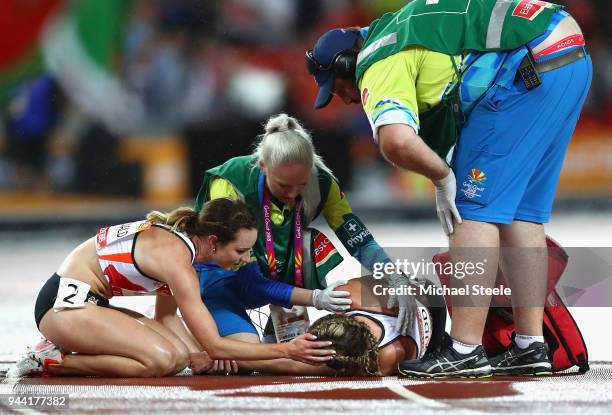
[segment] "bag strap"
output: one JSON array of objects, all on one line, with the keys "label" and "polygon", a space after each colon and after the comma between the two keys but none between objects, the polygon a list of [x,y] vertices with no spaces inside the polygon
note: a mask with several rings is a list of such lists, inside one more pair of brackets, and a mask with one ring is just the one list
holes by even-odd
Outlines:
[{"label": "bag strap", "polygon": [[[565,351],[571,362],[579,367],[579,373],[584,373],[590,369],[588,362],[588,351],[581,332],[571,314],[563,302],[561,300],[561,305],[565,310],[571,320],[580,339],[584,353],[575,354],[575,353],[569,345],[566,338],[563,336],[563,332],[558,325],[551,313],[548,306],[544,307],[544,311],[556,333]],[[554,337],[551,333],[550,337]]]}]

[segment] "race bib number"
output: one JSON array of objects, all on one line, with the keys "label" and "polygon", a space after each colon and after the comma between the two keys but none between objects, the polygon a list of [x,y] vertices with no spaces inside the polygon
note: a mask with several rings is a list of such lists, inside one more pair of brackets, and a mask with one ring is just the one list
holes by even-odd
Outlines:
[{"label": "race bib number", "polygon": [[66,309],[75,308],[84,308],[87,297],[87,295],[90,289],[90,285],[81,281],[70,278],[61,277],[56,299],[53,308],[55,312],[61,311]]}]

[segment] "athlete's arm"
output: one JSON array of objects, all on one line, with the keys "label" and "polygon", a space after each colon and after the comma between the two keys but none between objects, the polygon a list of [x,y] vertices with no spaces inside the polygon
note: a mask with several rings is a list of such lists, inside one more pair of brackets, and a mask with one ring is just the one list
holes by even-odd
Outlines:
[{"label": "athlete's arm", "polygon": [[330,346],[331,342],[314,342],[314,336],[305,334],[288,343],[272,345],[254,345],[220,337],[214,320],[201,300],[198,280],[191,263],[193,253],[177,238],[168,232],[158,229],[152,229],[142,233],[135,248],[134,256],[143,272],[155,279],[167,283],[173,294],[187,326],[199,344],[203,346],[212,359],[261,360],[277,358],[289,358],[309,363],[324,362],[334,352],[330,349],[322,349]]},{"label": "athlete's arm", "polygon": [[[268,345],[255,345],[221,337],[214,320],[200,298],[200,291],[197,276],[191,264],[191,253],[184,244],[171,234],[159,232],[155,237],[151,234],[148,244],[136,246],[140,259],[140,266],[145,273],[168,284],[174,296],[177,305],[187,326],[199,344],[203,346],[212,359],[219,360],[227,359],[242,360],[262,360],[278,358],[289,358],[309,363],[325,362],[333,352],[331,349],[323,349],[331,346],[330,342],[313,342],[314,336],[307,334],[301,336],[288,343]],[[148,250],[145,256],[143,250],[146,245]]]},{"label": "athlete's arm", "polygon": [[220,337],[214,320],[199,297],[199,287],[195,273],[192,267],[187,265],[182,269],[178,269],[176,274],[171,277],[170,287],[174,294],[177,304],[186,323],[200,344],[202,344],[212,359],[262,360],[286,357],[304,362],[323,362],[333,352],[329,349],[320,349],[331,346],[331,342],[311,342],[314,336],[303,335],[289,343],[266,345],[252,344]]}]

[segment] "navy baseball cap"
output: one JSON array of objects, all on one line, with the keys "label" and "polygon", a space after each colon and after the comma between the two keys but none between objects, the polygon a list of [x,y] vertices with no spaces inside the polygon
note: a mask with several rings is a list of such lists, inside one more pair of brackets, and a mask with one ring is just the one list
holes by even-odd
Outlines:
[{"label": "navy baseball cap", "polygon": [[335,78],[333,67],[333,63],[336,56],[340,53],[352,49],[357,39],[358,34],[355,30],[347,29],[334,29],[329,31],[319,38],[313,49],[306,52],[305,57],[307,68],[310,74],[314,76],[316,82],[320,89],[314,105],[315,110],[325,107],[331,101]]}]

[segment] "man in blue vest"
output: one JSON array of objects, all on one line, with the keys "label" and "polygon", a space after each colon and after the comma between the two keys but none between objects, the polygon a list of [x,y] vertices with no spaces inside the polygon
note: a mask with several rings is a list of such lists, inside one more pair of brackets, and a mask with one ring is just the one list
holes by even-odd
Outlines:
[{"label": "man in blue vest", "polygon": [[[544,223],[548,222],[563,160],[591,82],[592,68],[579,25],[559,6],[537,0],[414,0],[395,13],[387,13],[364,28],[335,29],[324,34],[306,55],[306,65],[320,88],[314,108],[324,108],[335,95],[347,104],[361,103],[368,117],[378,149],[392,165],[424,175],[434,182],[438,216],[449,239],[454,264],[473,263],[484,271],[470,279],[453,278],[453,288],[465,288],[468,295],[453,298],[452,329],[447,344],[438,351],[419,360],[400,363],[400,371],[406,375],[424,377],[512,375],[536,375],[552,373],[542,330],[547,268]],[[513,344],[501,355],[488,359],[480,343],[491,297],[490,289],[500,266],[511,288],[516,331]]]}]

